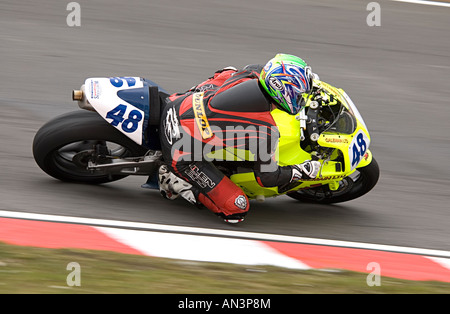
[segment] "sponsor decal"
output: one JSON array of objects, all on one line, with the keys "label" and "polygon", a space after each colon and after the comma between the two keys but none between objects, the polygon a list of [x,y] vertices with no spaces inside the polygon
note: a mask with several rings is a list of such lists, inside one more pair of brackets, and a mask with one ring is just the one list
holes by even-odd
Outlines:
[{"label": "sponsor decal", "polygon": [[344,178],[348,175],[343,174],[345,175],[336,175],[328,176],[317,178],[307,178],[300,180],[303,181],[324,181],[335,180],[339,180]]},{"label": "sponsor decal", "polygon": [[363,157],[365,161],[367,161],[369,156],[370,155],[366,152],[364,155],[364,157]]},{"label": "sponsor decal", "polygon": [[325,142],[330,143],[340,143],[347,144],[349,143],[348,139],[340,138],[333,138],[325,137]]},{"label": "sponsor decal", "polygon": [[235,205],[239,208],[243,210],[245,210],[247,206],[247,201],[245,196],[241,195],[239,195],[235,200]]},{"label": "sponsor decal", "polygon": [[168,110],[166,118],[163,122],[164,133],[168,142],[172,145],[173,143],[173,139],[179,139],[180,137],[179,123],[177,118],[176,115],[175,109],[173,107]]},{"label": "sponsor decal", "polygon": [[211,90],[217,88],[217,86],[212,84],[206,84],[196,88],[196,92],[203,92],[209,90]]},{"label": "sponsor decal", "polygon": [[192,101],[195,118],[196,123],[201,134],[203,139],[207,139],[212,137],[214,135],[213,134],[208,121],[206,115],[203,102],[203,98],[204,92],[199,92],[201,93],[194,93],[192,97],[193,97],[193,101]]},{"label": "sponsor decal", "polygon": [[196,166],[192,164],[190,166],[189,164],[189,169],[185,170],[186,175],[191,179],[197,183],[201,188],[205,188],[207,187],[212,189],[216,184],[216,183]]},{"label": "sponsor decal", "polygon": [[90,83],[91,87],[90,85],[91,95],[91,99],[99,99],[99,98],[101,94],[100,86],[99,81],[95,80],[91,80]]},{"label": "sponsor decal", "polygon": [[274,76],[270,76],[269,79],[269,83],[274,89],[282,91],[284,88],[283,84],[275,77]]}]

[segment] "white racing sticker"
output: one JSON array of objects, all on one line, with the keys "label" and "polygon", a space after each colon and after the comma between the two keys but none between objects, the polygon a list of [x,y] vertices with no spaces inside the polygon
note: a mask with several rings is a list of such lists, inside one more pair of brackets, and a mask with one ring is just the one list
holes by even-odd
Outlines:
[{"label": "white racing sticker", "polygon": [[362,158],[365,154],[366,153],[370,143],[370,141],[366,133],[361,130],[359,130],[353,138],[353,139],[349,147],[349,156],[351,163],[351,170],[355,169],[356,167],[360,162]]}]

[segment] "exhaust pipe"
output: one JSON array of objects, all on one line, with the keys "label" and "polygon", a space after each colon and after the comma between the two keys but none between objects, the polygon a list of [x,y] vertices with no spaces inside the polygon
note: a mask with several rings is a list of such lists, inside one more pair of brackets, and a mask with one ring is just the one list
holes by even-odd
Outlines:
[{"label": "exhaust pipe", "polygon": [[72,93],[72,100],[75,101],[81,101],[83,98],[83,91],[81,90],[73,90]]},{"label": "exhaust pipe", "polygon": [[86,99],[84,91],[85,89],[84,85],[83,84],[79,90],[73,90],[72,93],[72,100],[78,102],[78,106],[82,109],[88,110],[91,111],[95,111],[95,110],[91,104]]}]

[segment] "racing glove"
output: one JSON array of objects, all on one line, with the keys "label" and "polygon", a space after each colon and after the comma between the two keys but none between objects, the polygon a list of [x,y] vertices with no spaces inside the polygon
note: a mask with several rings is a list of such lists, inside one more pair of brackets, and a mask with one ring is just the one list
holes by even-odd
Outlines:
[{"label": "racing glove", "polygon": [[292,165],[292,171],[291,182],[297,181],[303,179],[312,179],[316,178],[319,172],[321,167],[321,163],[318,161],[306,161],[301,164],[296,165]]}]

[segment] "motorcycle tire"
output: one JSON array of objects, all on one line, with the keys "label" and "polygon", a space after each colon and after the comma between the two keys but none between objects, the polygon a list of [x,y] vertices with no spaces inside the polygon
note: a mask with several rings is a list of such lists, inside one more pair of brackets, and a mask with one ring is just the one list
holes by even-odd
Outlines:
[{"label": "motorcycle tire", "polygon": [[373,157],[371,163],[365,167],[357,168],[354,174],[343,179],[340,184],[340,187],[335,191],[330,190],[327,185],[288,193],[286,195],[302,202],[309,203],[329,204],[338,203],[349,201],[360,197],[372,190],[377,183],[379,178],[379,172],[380,174],[378,163]]},{"label": "motorcycle tire", "polygon": [[137,144],[106,122],[98,113],[83,110],[66,113],[51,120],[42,126],[35,135],[33,143],[33,152],[34,158],[39,167],[46,173],[51,176],[62,181],[95,184],[107,183],[121,179],[128,175],[118,174],[110,174],[100,171],[94,171],[86,169],[88,160],[88,157],[82,158],[75,158],[85,151],[87,156],[96,144],[100,144],[107,149],[111,155],[121,157],[143,156],[147,150]]}]

